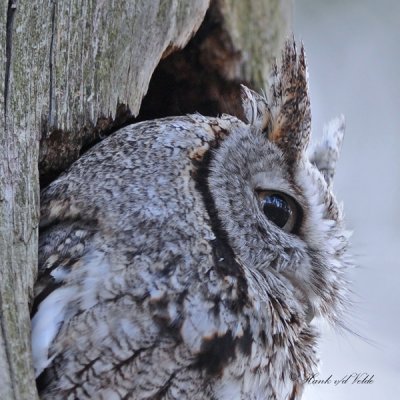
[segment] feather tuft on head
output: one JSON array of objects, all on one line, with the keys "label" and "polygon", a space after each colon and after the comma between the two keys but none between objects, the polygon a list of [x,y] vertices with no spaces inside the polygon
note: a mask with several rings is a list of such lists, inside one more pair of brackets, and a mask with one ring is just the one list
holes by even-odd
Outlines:
[{"label": "feather tuft on head", "polygon": [[273,68],[269,93],[265,98],[243,86],[243,107],[249,123],[258,127],[267,134],[269,139],[280,147],[289,161],[295,161],[301,157],[307,147],[311,132],[311,118],[310,103],[308,90],[306,61],[303,44],[300,48],[300,54],[297,54],[296,44],[293,38],[286,42],[283,52],[281,66],[275,64]]},{"label": "feather tuft on head", "polygon": [[342,115],[334,119],[324,126],[323,135],[321,141],[314,146],[311,152],[310,160],[319,170],[323,175],[328,185],[331,185],[333,180],[336,165],[339,155],[344,136],[345,128],[345,120],[343,115]]}]

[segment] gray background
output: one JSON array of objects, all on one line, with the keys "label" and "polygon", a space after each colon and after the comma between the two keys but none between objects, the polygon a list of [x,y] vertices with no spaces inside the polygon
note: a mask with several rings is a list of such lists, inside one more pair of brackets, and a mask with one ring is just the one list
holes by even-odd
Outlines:
[{"label": "gray background", "polygon": [[334,116],[343,113],[346,118],[346,133],[335,181],[335,190],[338,198],[344,202],[348,228],[354,231],[352,245],[355,262],[359,266],[351,274],[357,303],[348,319],[350,327],[367,339],[360,339],[354,335],[332,331],[326,328],[324,338],[321,343],[321,378],[327,378],[332,374],[334,379],[339,379],[353,372],[366,372],[374,375],[374,383],[367,385],[347,384],[309,385],[304,396],[305,400],[356,399],[398,399],[400,379],[400,256],[400,20],[400,1],[390,0],[378,1],[364,0],[340,1],[295,0],[294,27],[296,39],[304,42],[308,61],[313,119],[313,136],[317,137],[324,123]]}]

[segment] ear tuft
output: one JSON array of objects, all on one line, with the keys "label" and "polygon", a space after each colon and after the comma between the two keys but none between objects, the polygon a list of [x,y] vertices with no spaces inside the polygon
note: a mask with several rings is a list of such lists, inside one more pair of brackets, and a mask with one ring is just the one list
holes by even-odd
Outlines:
[{"label": "ear tuft", "polygon": [[284,154],[288,161],[295,161],[301,158],[305,152],[310,138],[311,130],[311,114],[308,90],[306,61],[303,44],[300,48],[300,54],[297,54],[296,44],[293,38],[286,42],[283,52],[281,66],[273,65],[270,88],[268,96],[262,96],[242,85],[242,104],[248,122],[267,134],[268,138],[282,149]]},{"label": "ear tuft", "polygon": [[304,48],[301,44],[300,53],[298,56],[294,38],[286,42],[282,57],[282,63],[280,69],[276,64],[273,69],[272,82],[268,100],[268,104],[271,109],[272,119],[271,129],[268,133],[268,138],[282,148],[289,159],[295,160],[301,157],[307,146],[310,138],[311,130],[311,114],[308,90],[307,71]]},{"label": "ear tuft", "polygon": [[317,167],[323,175],[328,185],[331,185],[333,180],[336,164],[339,156],[341,145],[343,141],[345,129],[345,120],[343,115],[342,115],[334,119],[324,126],[323,136],[320,142],[314,146],[310,156],[310,161],[317,166]]}]

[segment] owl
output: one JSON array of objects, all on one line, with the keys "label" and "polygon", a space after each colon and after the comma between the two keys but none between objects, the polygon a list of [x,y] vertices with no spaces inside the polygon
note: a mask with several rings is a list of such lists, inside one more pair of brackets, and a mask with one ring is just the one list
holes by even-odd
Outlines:
[{"label": "owl", "polygon": [[311,117],[304,50],[290,40],[285,45],[280,66],[274,65],[269,93],[260,95],[243,86],[243,108],[248,121],[244,122],[232,116],[208,117],[197,114],[141,122],[121,129],[89,150],[63,174],[41,192],[39,270],[32,313],[32,354],[41,399],[235,400],[300,399],[305,381],[318,365],[316,349],[321,319],[340,327],[348,304],[346,272],[350,264],[348,254],[348,234],[344,226],[342,210],[332,192],[332,180],[344,129],[343,118],[338,118],[328,125],[322,141],[309,151]]}]

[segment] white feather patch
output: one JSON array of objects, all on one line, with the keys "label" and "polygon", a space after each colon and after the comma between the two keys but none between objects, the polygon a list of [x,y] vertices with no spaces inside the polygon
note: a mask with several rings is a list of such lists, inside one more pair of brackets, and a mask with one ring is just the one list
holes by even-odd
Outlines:
[{"label": "white feather patch", "polygon": [[36,377],[50,364],[55,355],[49,359],[49,349],[58,332],[60,327],[64,320],[66,309],[71,300],[76,294],[76,287],[65,287],[57,289],[44,299],[40,305],[37,312],[32,320],[32,352],[34,368]]}]

